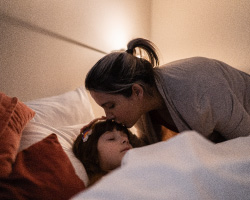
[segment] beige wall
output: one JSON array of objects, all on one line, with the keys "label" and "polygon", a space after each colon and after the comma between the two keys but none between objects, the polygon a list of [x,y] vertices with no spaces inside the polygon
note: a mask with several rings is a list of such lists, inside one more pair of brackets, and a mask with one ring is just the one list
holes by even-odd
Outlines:
[{"label": "beige wall", "polygon": [[152,9],[152,33],[151,38],[157,45],[161,52],[163,61],[166,62],[182,58],[196,56],[202,56],[214,58],[227,62],[237,68],[250,73],[250,0],[163,0],[153,0]]},{"label": "beige wall", "polygon": [[[62,36],[107,52],[116,49],[125,48],[128,41],[136,37],[144,37],[152,40],[159,47],[162,57],[162,63],[186,57],[197,56],[205,56],[220,59],[250,74],[250,1],[246,0],[167,0],[76,0],[72,1],[62,0],[0,0],[0,90],[11,96],[16,96],[24,101],[59,94],[73,89],[84,84],[85,75],[94,63],[104,55],[86,48],[33,31],[9,20],[6,16],[14,17],[22,20],[26,23],[34,25],[61,35]],[[94,110],[96,115],[102,115],[103,111],[92,101]]]},{"label": "beige wall", "polygon": [[[65,37],[101,50],[107,52],[116,49],[125,48],[128,41],[133,38],[138,37],[150,38],[150,12],[151,0],[76,0],[72,1],[64,0],[0,0],[0,90],[11,96],[16,96],[24,101],[59,94],[73,89],[84,84],[85,75],[92,65],[104,55],[68,42],[63,41],[31,30],[27,25],[34,25]],[[10,20],[7,16],[18,18],[25,23],[18,23]],[[94,110],[97,115],[102,114],[102,110],[98,107],[94,106]]]}]

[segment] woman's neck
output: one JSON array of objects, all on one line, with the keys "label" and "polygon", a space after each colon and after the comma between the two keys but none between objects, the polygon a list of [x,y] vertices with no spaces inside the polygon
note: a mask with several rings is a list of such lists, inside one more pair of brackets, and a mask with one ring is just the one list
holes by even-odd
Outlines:
[{"label": "woman's neck", "polygon": [[166,109],[166,106],[163,98],[155,86],[152,90],[152,95],[147,94],[146,100],[148,103],[148,112],[150,111],[157,110],[161,110]]}]

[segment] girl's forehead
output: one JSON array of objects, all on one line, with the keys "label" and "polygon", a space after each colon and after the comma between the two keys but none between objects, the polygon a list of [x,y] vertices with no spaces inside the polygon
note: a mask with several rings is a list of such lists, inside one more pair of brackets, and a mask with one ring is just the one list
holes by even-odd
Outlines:
[{"label": "girl's forehead", "polygon": [[112,135],[113,136],[117,134],[123,135],[127,135],[124,131],[118,130],[115,128],[111,131],[107,131],[102,134],[101,137],[111,136]]},{"label": "girl's forehead", "polygon": [[110,137],[114,137],[116,133],[113,131],[107,131],[103,133],[99,138],[99,140],[100,140]]},{"label": "girl's forehead", "polygon": [[113,130],[104,132],[102,135],[104,135],[115,134],[117,132],[116,128],[113,128]]}]

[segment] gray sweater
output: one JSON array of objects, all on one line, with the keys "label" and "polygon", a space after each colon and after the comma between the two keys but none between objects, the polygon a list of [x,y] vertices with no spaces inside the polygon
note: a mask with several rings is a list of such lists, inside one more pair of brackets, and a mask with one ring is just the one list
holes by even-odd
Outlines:
[{"label": "gray sweater", "polygon": [[[193,57],[172,62],[159,67],[155,68],[155,76],[157,87],[164,100],[167,107],[179,132],[187,130],[194,130],[208,138],[216,131],[226,139],[230,139],[242,136],[250,135],[250,75],[236,69],[220,61],[201,57]],[[138,121],[136,125],[139,135],[144,135],[151,144],[159,141],[159,135],[160,127],[152,123],[149,114],[144,114]]]}]

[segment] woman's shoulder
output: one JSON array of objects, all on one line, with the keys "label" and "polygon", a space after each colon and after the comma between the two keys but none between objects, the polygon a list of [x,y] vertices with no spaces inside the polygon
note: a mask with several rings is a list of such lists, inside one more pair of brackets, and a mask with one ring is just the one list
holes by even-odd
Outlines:
[{"label": "woman's shoulder", "polygon": [[181,97],[178,95],[187,95],[191,97],[195,92],[200,94],[205,91],[209,88],[222,83],[225,82],[223,76],[223,71],[219,68],[221,68],[220,64],[215,60],[203,57],[191,57],[193,58],[188,58],[175,61],[162,66],[156,69],[155,73],[156,81],[158,85],[164,85],[166,90],[167,89],[169,93],[170,91],[172,96],[176,96],[179,98]]},{"label": "woman's shoulder", "polygon": [[182,77],[189,77],[189,79],[203,78],[209,76],[215,77],[213,76],[216,74],[221,74],[221,70],[222,66],[220,61],[214,59],[203,57],[189,57],[191,58],[186,58],[170,62],[159,67],[155,70],[156,74],[177,77],[175,76]]},{"label": "woman's shoulder", "polygon": [[202,57],[200,57],[196,56],[198,57],[193,57],[180,59],[178,60],[172,61],[161,66],[159,67],[162,68],[179,67],[183,67],[185,68],[193,66],[199,66],[201,67],[205,65],[211,65],[212,62],[213,64],[215,60],[210,58]]}]

